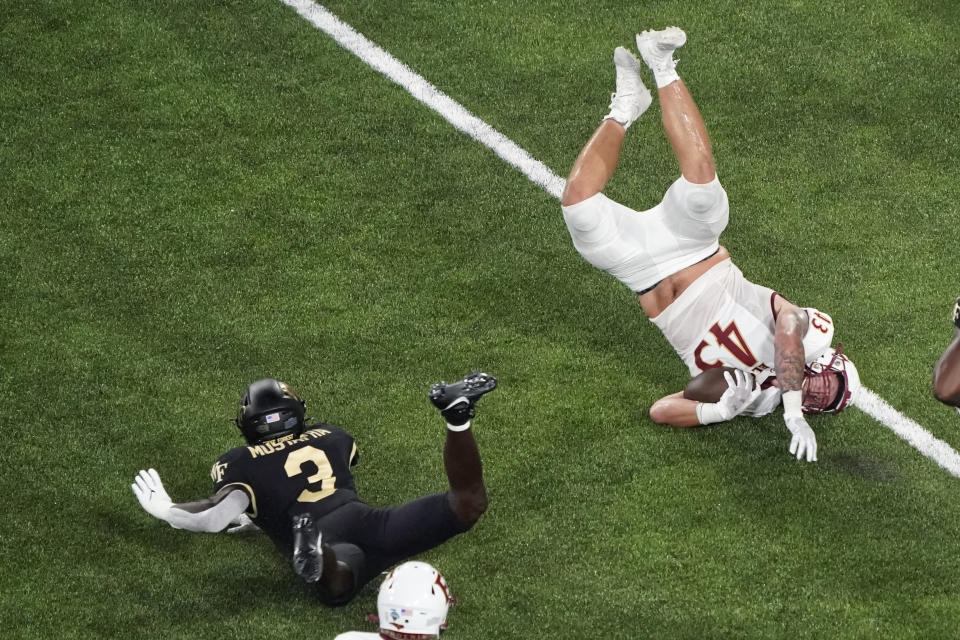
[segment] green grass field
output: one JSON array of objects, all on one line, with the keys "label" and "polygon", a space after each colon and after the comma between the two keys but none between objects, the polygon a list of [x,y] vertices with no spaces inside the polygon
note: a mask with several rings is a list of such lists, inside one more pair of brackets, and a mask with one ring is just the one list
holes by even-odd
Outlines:
[{"label": "green grass field", "polygon": [[[475,424],[492,505],[475,530],[423,556],[443,572],[459,602],[450,614],[449,638],[955,638],[960,636],[960,481],[858,409],[812,421],[820,446],[818,464],[799,464],[788,455],[789,435],[778,415],[682,432],[655,426],[646,413],[654,399],[683,387],[687,371],[623,286],[583,261],[572,247],[556,200],[276,0],[59,0],[0,3],[0,348],[1,636],[5,638],[330,638],[347,629],[370,630],[377,584],[340,610],[318,606],[262,536],[198,535],[175,530],[143,513],[128,487],[138,469],[156,466],[175,501],[208,496],[210,463],[241,440],[230,420],[241,388],[256,377],[279,376],[307,397],[312,414],[351,430],[361,449],[356,481],[365,501],[382,506],[443,489],[443,426],[424,395],[430,383],[479,368],[499,376],[501,388],[482,402]],[[564,177],[604,113],[613,87],[612,51],[640,29],[678,24],[689,33],[678,66],[707,122],[733,214],[723,240],[747,277],[830,314],[866,385],[952,447],[960,448],[960,418],[929,394],[931,367],[950,339],[960,221],[960,8],[951,0],[851,2],[599,2],[542,0],[416,1],[334,0],[323,5]],[[631,128],[609,195],[640,209],[654,205],[678,170],[661,130],[657,105]]]}]

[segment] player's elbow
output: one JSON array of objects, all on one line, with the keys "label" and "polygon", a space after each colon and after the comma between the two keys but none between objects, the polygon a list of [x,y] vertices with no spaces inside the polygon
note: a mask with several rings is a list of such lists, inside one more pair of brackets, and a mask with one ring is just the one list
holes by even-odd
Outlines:
[{"label": "player's elbow", "polygon": [[804,311],[794,305],[784,306],[777,315],[775,330],[776,334],[788,336],[797,336],[802,338],[805,328],[805,322],[806,318]]}]

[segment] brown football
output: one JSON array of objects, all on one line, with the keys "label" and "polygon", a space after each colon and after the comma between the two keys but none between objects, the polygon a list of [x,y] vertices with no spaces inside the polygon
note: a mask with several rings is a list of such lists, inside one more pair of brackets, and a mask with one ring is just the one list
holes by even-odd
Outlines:
[{"label": "brown football", "polygon": [[724,372],[732,372],[736,369],[729,367],[719,367],[706,370],[689,381],[683,392],[683,397],[701,402],[717,402],[728,387],[727,383],[724,377]]}]

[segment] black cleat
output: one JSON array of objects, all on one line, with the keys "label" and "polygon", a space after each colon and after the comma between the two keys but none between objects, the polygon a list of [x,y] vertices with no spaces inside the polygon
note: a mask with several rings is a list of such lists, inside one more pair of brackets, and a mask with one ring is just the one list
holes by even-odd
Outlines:
[{"label": "black cleat", "polygon": [[310,514],[302,514],[294,517],[292,527],[294,540],[292,561],[294,570],[298,575],[308,583],[315,583],[320,580],[323,573],[323,554],[321,544],[322,535]]},{"label": "black cleat", "polygon": [[455,426],[462,425],[474,417],[476,413],[475,404],[481,396],[497,388],[497,379],[487,374],[475,371],[469,374],[461,380],[455,383],[448,384],[444,382],[432,385],[429,394],[430,401],[437,407],[448,424]]}]

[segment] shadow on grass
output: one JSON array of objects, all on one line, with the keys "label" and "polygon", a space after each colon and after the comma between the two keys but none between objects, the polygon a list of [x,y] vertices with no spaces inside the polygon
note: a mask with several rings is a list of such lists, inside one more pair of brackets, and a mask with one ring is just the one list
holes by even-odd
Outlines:
[{"label": "shadow on grass", "polygon": [[884,459],[857,453],[839,452],[822,457],[819,461],[822,466],[831,471],[836,471],[876,482],[883,483],[895,482],[901,479],[901,474],[897,471]]}]

